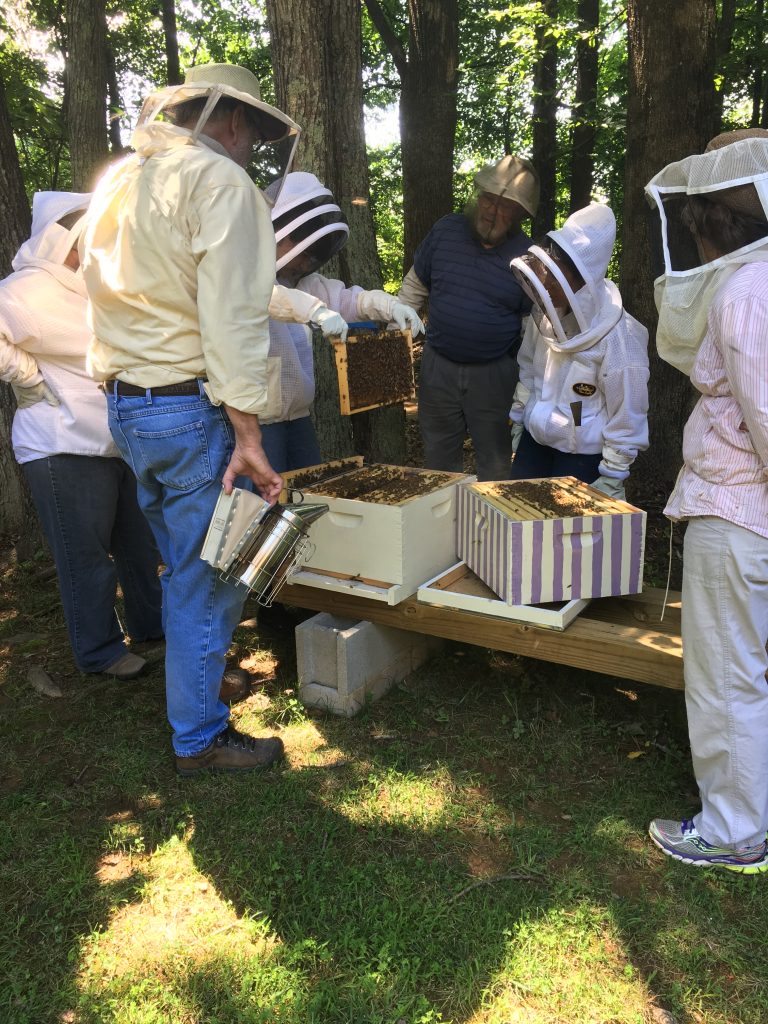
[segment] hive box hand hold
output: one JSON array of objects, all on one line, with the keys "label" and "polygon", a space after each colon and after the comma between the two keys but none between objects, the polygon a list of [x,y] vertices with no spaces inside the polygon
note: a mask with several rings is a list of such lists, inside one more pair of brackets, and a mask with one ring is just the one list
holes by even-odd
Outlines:
[{"label": "hive box hand hold", "polygon": [[646,513],[630,504],[612,499],[570,476],[542,480],[464,483],[458,487],[457,546],[459,558],[491,589],[509,604],[531,604],[637,593],[642,590],[643,564]]},{"label": "hive box hand hold", "polygon": [[415,395],[411,332],[395,330],[363,330],[350,332],[346,341],[333,341],[338,380],[340,410],[342,415],[348,415],[412,399]]}]

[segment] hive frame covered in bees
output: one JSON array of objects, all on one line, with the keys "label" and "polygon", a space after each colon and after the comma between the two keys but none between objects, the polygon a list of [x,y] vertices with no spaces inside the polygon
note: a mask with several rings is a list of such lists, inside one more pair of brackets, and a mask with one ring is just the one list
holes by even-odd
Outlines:
[{"label": "hive frame covered in bees", "polygon": [[[338,380],[340,413],[346,416],[393,404],[407,401],[415,397],[415,386],[413,372],[412,336],[410,331],[390,330],[392,331],[368,332],[357,335],[350,333],[346,341],[334,340],[333,345]],[[372,338],[382,362],[389,363],[390,369],[399,360],[404,371],[406,361],[409,368],[407,385],[404,380],[393,392],[387,393],[384,389],[387,375],[379,370],[375,384],[380,386],[380,399],[372,402],[369,397],[361,400],[355,392],[357,374],[352,363],[356,349],[363,352],[362,346],[370,344]]]}]

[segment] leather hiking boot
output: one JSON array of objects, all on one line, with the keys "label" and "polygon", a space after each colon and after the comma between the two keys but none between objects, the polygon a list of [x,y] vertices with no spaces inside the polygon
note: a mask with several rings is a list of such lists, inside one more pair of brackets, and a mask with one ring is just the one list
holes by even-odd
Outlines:
[{"label": "leather hiking boot", "polygon": [[223,674],[220,690],[220,700],[229,705],[240,702],[250,695],[251,676],[245,669],[229,669]]},{"label": "leather hiking boot", "polygon": [[146,660],[130,652],[126,652],[116,661],[101,671],[104,673],[122,681],[126,681],[136,678],[143,670],[147,664]]},{"label": "leather hiking boot", "polygon": [[283,758],[284,752],[283,742],[277,737],[262,739],[250,737],[229,726],[206,748],[198,754],[190,757],[176,756],[177,773],[181,776],[188,777],[207,771],[235,772],[268,768]]}]

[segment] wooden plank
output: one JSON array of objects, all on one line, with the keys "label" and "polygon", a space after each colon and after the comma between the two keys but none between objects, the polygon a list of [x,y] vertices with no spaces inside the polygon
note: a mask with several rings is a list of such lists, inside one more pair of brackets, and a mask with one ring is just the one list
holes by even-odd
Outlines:
[{"label": "wooden plank", "polygon": [[[278,599],[296,606],[374,622],[601,673],[616,677],[678,689],[683,687],[682,664],[682,644],[671,623],[640,625],[633,613],[639,602],[618,598],[596,599],[563,633],[473,612],[427,605],[411,597],[394,606],[351,595],[334,593],[295,584],[284,586]],[[604,621],[598,608],[608,609],[608,617],[617,621]],[[653,607],[659,603],[654,595],[648,603]]]}]

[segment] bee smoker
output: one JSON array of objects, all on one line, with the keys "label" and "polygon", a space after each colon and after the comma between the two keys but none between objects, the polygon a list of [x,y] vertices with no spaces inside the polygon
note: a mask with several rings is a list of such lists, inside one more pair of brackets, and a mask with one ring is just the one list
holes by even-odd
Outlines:
[{"label": "bee smoker", "polygon": [[311,546],[308,536],[310,525],[328,511],[327,504],[285,505],[278,503],[271,507],[255,495],[235,488],[230,496],[221,494],[201,556],[220,570],[222,579],[251,590],[261,605],[269,606],[286,579],[305,559]]}]

